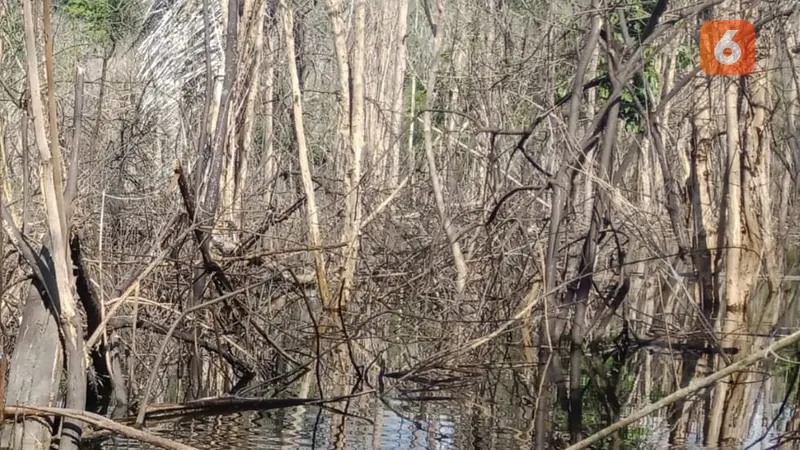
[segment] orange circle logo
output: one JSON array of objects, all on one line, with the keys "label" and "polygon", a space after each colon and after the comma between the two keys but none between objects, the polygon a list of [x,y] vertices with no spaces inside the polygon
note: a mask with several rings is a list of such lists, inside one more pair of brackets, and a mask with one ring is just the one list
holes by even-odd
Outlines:
[{"label": "orange circle logo", "polygon": [[700,32],[700,59],[701,67],[707,75],[746,75],[753,71],[756,59],[756,32],[752,23],[742,20],[714,20],[703,23]]}]

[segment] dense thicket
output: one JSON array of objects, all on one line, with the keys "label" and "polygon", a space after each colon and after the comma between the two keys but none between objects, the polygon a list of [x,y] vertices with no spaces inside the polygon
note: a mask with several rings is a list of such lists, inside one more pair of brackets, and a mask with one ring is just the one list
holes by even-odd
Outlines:
[{"label": "dense thicket", "polygon": [[[133,414],[141,426],[151,403],[176,403],[211,396],[328,398],[369,389],[392,389],[394,383],[468,370],[480,378],[459,394],[468,396],[508,380],[523,380],[537,410],[529,437],[538,448],[549,448],[565,430],[574,444],[660,393],[676,390],[765,346],[779,328],[794,326],[796,290],[785,280],[797,272],[796,193],[800,135],[800,18],[796,1],[722,0],[543,1],[415,0],[298,2],[290,0],[61,0],[55,3],[0,2],[0,189],[5,233],[0,238],[0,339],[9,369],[5,405],[64,406],[117,417]],[[672,442],[682,442],[699,407],[708,445],[736,443],[747,436],[757,377],[744,370],[707,390],[702,399],[669,404]],[[746,76],[708,76],[700,70],[698,31],[706,19],[746,18],[758,29],[756,70]],[[29,420],[4,427],[3,443],[20,447],[51,440],[51,427]],[[629,347],[652,345],[697,350],[667,368],[646,357],[627,358]],[[73,416],[61,432],[59,446],[75,449],[83,424]],[[646,366],[656,382],[632,383],[632,377]]]}]

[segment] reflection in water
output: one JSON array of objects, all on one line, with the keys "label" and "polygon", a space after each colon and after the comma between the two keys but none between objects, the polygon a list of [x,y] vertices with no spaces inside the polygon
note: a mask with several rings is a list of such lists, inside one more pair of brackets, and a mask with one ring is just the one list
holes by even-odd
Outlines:
[{"label": "reflection in water", "polygon": [[[353,399],[348,406],[335,406],[336,410],[347,411],[347,416],[326,408],[308,407],[190,419],[153,425],[149,431],[201,449],[279,449],[283,450],[316,449],[376,450],[381,449],[424,450],[479,449],[496,450],[532,448],[533,437],[535,381],[514,377],[501,376],[489,386],[489,376],[469,388],[458,387],[429,392],[443,395],[445,399],[431,400],[432,395],[420,401],[381,400],[367,395]],[[661,352],[639,351],[622,363],[616,396],[612,396],[596,372],[587,371],[584,378],[584,423],[588,434],[607,425],[613,413],[608,402],[618,403],[623,417],[673,391],[682,375],[675,364],[682,356]],[[792,380],[785,367],[777,367],[756,390],[750,433],[743,448],[758,449],[776,448],[776,440],[786,429],[798,429],[794,396],[781,408]],[[664,450],[670,448],[670,436],[675,429],[668,416],[669,411],[664,409],[630,426],[616,438],[615,448]],[[680,420],[683,430],[681,448],[708,450],[703,446],[706,397],[699,395],[688,400]],[[567,433],[564,411],[555,406],[548,410],[549,448],[563,448]],[[141,449],[154,448],[135,441],[117,437],[102,444],[103,449]],[[309,396],[308,383],[302,383],[298,394]],[[473,393],[492,391],[491,395],[477,396]],[[605,360],[606,370],[614,367],[610,360]],[[402,396],[403,388],[394,392]]]},{"label": "reflection in water", "polygon": [[[292,409],[261,413],[248,413],[216,417],[199,418],[155,426],[150,431],[201,449],[221,449],[225,450],[248,449],[296,449],[329,448],[336,439],[332,439],[329,432],[335,413],[313,407],[300,407]],[[346,434],[342,448],[355,450],[366,449],[446,450],[460,448],[516,448],[508,438],[490,439],[482,435],[488,430],[478,429],[470,430],[469,420],[462,420],[457,411],[448,411],[451,406],[436,406],[440,413],[429,413],[427,419],[417,416],[412,421],[384,407],[378,403],[372,416],[351,407],[350,413],[362,417],[378,418],[375,424],[380,426],[380,433],[375,437],[373,424],[351,417],[347,419]],[[102,449],[150,449],[154,447],[128,439],[118,437],[104,442]],[[493,447],[485,446],[479,442],[495,442]],[[409,407],[402,414],[417,408],[412,405],[403,405]],[[475,440],[475,446],[465,444],[471,440]],[[434,410],[429,404],[426,409]]]},{"label": "reflection in water", "polygon": [[[226,450],[245,449],[297,449],[328,448],[332,438],[324,431],[329,430],[333,413],[323,410],[320,414],[319,408],[299,407],[290,410],[264,413],[249,413],[217,417],[211,417],[160,425],[149,430],[155,433],[203,449],[222,449]],[[436,440],[430,440],[431,435],[427,431],[387,410],[380,410],[379,414],[383,423],[378,440],[372,441],[372,425],[354,418],[348,419],[343,449],[455,449],[453,438],[455,424],[444,415],[437,418],[438,428],[433,434]],[[154,447],[129,439],[117,437],[104,443],[103,449],[149,449]],[[299,429],[297,418],[298,411],[301,419]]]}]

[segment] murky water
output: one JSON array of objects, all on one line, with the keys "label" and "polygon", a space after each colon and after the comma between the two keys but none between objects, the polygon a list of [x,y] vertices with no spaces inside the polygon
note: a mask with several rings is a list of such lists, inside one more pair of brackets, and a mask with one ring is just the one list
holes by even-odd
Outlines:
[{"label": "murky water", "polygon": [[[533,414],[533,398],[523,392],[535,391],[535,387],[522,382],[487,384],[485,379],[479,386],[449,392],[442,390],[435,394],[456,397],[444,400],[404,401],[388,400],[384,403],[373,396],[356,397],[348,405],[338,404],[339,411],[315,407],[303,407],[189,419],[152,425],[149,430],[159,435],[202,449],[226,450],[245,449],[406,449],[410,450],[479,449],[496,450],[532,448]],[[748,443],[741,448],[760,449],[775,448],[775,440],[786,428],[794,413],[794,400],[788,401],[779,416],[789,373],[778,366],[753,397],[757,404],[752,419]],[[632,369],[619,390],[623,417],[666,394],[674,383],[666,370],[675,358],[663,353],[653,355],[640,352],[628,362]],[[663,450],[669,448],[670,425],[666,419],[665,409],[628,428],[622,437],[622,448]],[[588,435],[608,424],[607,409],[593,392],[589,381],[584,400],[584,426]],[[704,412],[702,398],[697,398],[688,415],[686,441],[680,448],[702,449]],[[549,412],[552,448],[566,448],[565,415],[555,404]],[[148,449],[154,447],[117,436],[103,443],[102,449]],[[776,415],[775,425],[767,431]],[[756,442],[765,432],[765,438]]]},{"label": "murky water", "polygon": [[[383,407],[378,411],[349,411],[354,415],[372,412],[372,417],[351,417],[347,419],[343,437],[332,422],[334,413],[314,407],[304,408],[300,407],[275,412],[247,413],[217,417],[209,417],[165,424],[151,429],[155,433],[201,449],[304,449],[319,448],[370,449],[441,449],[472,448],[471,442],[482,448],[517,448],[514,438],[497,430],[471,429],[469,418],[460,416],[456,411],[448,411],[448,407],[436,408],[437,412],[421,414],[410,413],[408,418]],[[115,438],[102,445],[106,449],[148,449],[154,447],[124,438]],[[491,446],[485,446],[479,442],[495,443]]]}]

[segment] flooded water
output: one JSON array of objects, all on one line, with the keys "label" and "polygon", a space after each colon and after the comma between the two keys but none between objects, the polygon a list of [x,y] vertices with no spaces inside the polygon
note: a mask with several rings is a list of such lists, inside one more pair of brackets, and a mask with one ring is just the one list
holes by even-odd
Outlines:
[{"label": "flooded water", "polygon": [[[388,409],[380,409],[368,420],[348,417],[344,433],[330,431],[338,427],[332,423],[334,413],[315,407],[300,407],[274,412],[247,413],[216,417],[209,417],[165,424],[151,430],[161,435],[201,449],[301,449],[324,448],[365,449],[440,449],[473,448],[472,442],[479,448],[518,448],[514,437],[499,430],[488,430],[482,427],[471,428],[469,417],[464,417],[449,408],[434,408],[437,412],[411,414],[407,418]],[[125,438],[116,438],[103,444],[104,449],[145,449],[156,448]]]},{"label": "flooded water", "polygon": [[[537,388],[524,381],[490,383],[488,377],[467,388],[431,391],[431,395],[443,396],[442,400],[401,401],[391,400],[380,401],[374,394],[353,398],[349,404],[339,403],[330,408],[304,407],[196,418],[151,425],[149,430],[159,435],[202,449],[371,449],[443,450],[448,449],[487,449],[491,450],[533,448],[534,399],[529,393]],[[754,393],[755,407],[748,442],[740,448],[763,449],[775,448],[775,440],[784,433],[794,416],[795,406],[793,399],[783,404],[790,373],[785,367],[777,366]],[[678,359],[664,353],[639,351],[626,364],[631,370],[621,378],[618,391],[622,417],[666,395],[675,382],[667,369]],[[702,449],[706,398],[699,394],[687,408],[684,441],[680,446],[670,446],[670,426],[665,408],[627,428],[620,437],[621,449],[666,449],[671,448]],[[584,400],[584,425],[587,436],[610,423],[609,407],[587,376]],[[550,448],[567,447],[566,414],[556,404],[547,411]],[[149,449],[155,447],[118,437],[104,442],[100,449]],[[613,448],[606,445],[595,448]]]},{"label": "flooded water", "polygon": [[[541,367],[520,361],[531,361],[521,346],[498,343],[490,352],[506,355],[495,362],[441,364],[406,380],[387,373],[371,383],[383,396],[373,391],[324,407],[306,406],[265,411],[189,418],[161,423],[149,423],[147,429],[156,434],[201,449],[310,449],[497,450],[534,448],[536,403],[544,392],[547,448],[562,449],[569,446],[568,413],[562,395],[568,394],[567,381],[548,378],[540,385]],[[710,375],[716,356],[693,347],[656,341],[643,346],[627,339],[606,340],[586,350],[581,373],[583,438],[588,436],[687,385],[690,381]],[[751,367],[753,387],[749,396],[754,407],[747,423],[746,441],[736,449],[760,450],[800,448],[793,442],[780,444],[779,439],[800,436],[800,411],[797,406],[798,366],[792,362],[800,357],[783,358]],[[705,424],[710,414],[712,389],[689,396],[681,410],[666,407],[631,425],[592,449],[679,449],[713,450],[703,445]],[[102,442],[96,449],[150,449],[155,447],[119,436]],[[782,334],[796,330],[798,314],[786,314],[780,322]],[[293,395],[303,398],[317,398],[313,382],[310,393]],[[252,392],[247,395],[274,399],[274,394]],[[568,353],[559,358],[563,369],[570,364]],[[366,388],[354,391],[336,384],[345,393],[357,394]],[[400,360],[388,363],[388,367],[404,367]],[[282,395],[290,397],[295,390],[289,387]],[[790,310],[800,314],[794,301]],[[772,343],[773,336],[763,340]]]},{"label": "flooded water", "polygon": [[[505,449],[532,448],[531,440],[525,429],[500,426],[485,428],[486,423],[475,423],[475,417],[455,411],[452,406],[431,408],[437,412],[417,415],[409,419],[389,410],[381,410],[378,423],[351,418],[346,426],[344,436],[331,434],[333,413],[317,408],[295,408],[277,412],[249,413],[194,419],[162,425],[151,429],[155,433],[201,449],[255,450],[339,448],[356,450],[399,449],[417,450],[474,449]],[[669,428],[663,415],[643,420],[640,425],[651,432],[634,447],[624,448],[653,449],[671,448],[668,443]],[[772,430],[761,442],[755,443],[765,429],[761,426],[751,432],[751,440],[744,448],[756,450],[775,448],[774,440],[781,434]],[[125,438],[117,437],[103,444],[103,449],[150,449],[155,447]],[[703,449],[701,430],[691,430],[684,445],[672,448]],[[775,427],[781,430],[793,412],[793,408],[785,410]],[[762,409],[754,418],[754,423],[766,425],[773,418],[765,416]],[[771,405],[774,411],[780,405]]]}]

